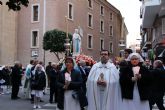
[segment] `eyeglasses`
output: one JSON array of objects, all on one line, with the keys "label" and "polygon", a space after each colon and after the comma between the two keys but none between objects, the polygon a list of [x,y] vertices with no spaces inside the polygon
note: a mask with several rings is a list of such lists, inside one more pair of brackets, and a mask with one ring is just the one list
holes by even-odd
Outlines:
[{"label": "eyeglasses", "polygon": [[105,56],[109,54],[105,53],[101,53],[101,55],[105,55]]}]

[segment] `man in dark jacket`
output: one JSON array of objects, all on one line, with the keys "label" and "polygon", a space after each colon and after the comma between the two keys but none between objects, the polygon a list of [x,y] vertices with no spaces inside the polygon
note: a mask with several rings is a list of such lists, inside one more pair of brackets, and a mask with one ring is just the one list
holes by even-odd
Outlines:
[{"label": "man in dark jacket", "polygon": [[21,85],[22,72],[20,66],[20,62],[17,61],[12,69],[11,80],[12,84],[12,88],[11,99],[16,100],[14,99],[19,99],[18,95],[19,89],[20,83]]},{"label": "man in dark jacket", "polygon": [[163,98],[165,90],[165,85],[164,87],[165,81],[165,70],[163,69],[163,65],[161,61],[159,60],[155,60],[153,66],[154,64],[154,69],[150,71],[153,76],[153,80],[150,92],[149,105],[150,103],[150,110],[152,110],[152,104],[153,106],[156,102],[157,107],[158,105],[159,110],[165,110],[165,107],[163,105]]},{"label": "man in dark jacket", "polygon": [[[53,63],[52,64],[53,69],[51,71],[49,75],[50,81],[50,97],[49,102],[52,103],[53,103],[53,97],[55,98],[54,101],[56,104],[57,102],[57,89],[56,84],[57,86],[56,82],[57,76],[58,75],[57,64]],[[55,96],[56,97],[54,97],[54,96]]]},{"label": "man in dark jacket", "polygon": [[144,63],[144,66],[148,69],[150,70],[153,69],[153,65],[152,67],[151,63],[149,59],[146,59]]},{"label": "man in dark jacket", "polygon": [[51,62],[48,62],[48,65],[46,67],[46,72],[48,79],[48,86],[50,86],[50,76],[52,69],[53,69],[52,64]]}]

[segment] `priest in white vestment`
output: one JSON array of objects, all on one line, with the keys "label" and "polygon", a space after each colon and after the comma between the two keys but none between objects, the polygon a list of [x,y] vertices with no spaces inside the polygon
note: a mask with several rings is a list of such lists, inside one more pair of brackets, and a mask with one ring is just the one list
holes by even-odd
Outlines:
[{"label": "priest in white vestment", "polygon": [[119,83],[119,73],[117,69],[114,64],[109,62],[109,54],[108,50],[103,50],[100,52],[101,56],[101,61],[97,63],[94,65],[93,66],[89,74],[87,82],[87,91],[88,105],[87,110],[122,110],[120,109],[121,105],[121,95]]}]

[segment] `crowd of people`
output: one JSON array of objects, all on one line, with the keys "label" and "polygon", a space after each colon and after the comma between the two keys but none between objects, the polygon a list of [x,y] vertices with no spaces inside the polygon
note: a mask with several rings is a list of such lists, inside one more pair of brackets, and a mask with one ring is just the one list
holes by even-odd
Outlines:
[{"label": "crowd of people", "polygon": [[[70,56],[67,56],[64,61],[61,65],[51,62],[44,69],[43,63],[36,60],[31,60],[30,63],[26,67],[26,69],[22,69],[22,66],[20,62],[15,62],[15,65],[9,70],[7,66],[0,69],[0,83],[2,82],[12,86],[11,100],[19,99],[18,94],[20,85],[23,85],[25,94],[25,98],[29,98],[33,104],[33,108],[41,108],[40,103],[41,99],[43,95],[46,91],[46,87],[50,87],[50,92],[49,103],[57,103],[58,110],[129,110],[127,109],[136,110],[152,110],[152,106],[155,104],[158,106],[159,110],[165,110],[165,108],[163,105],[163,98],[165,90],[165,58],[162,58],[162,60],[155,59],[153,63],[148,59],[143,59],[139,53],[135,53],[130,49],[125,49],[125,58],[117,63],[110,60],[110,54],[108,50],[102,50],[100,53],[100,61],[95,64],[90,64],[82,60],[76,63],[75,59]],[[24,80],[24,84],[21,84],[22,76],[25,76]],[[7,73],[9,74],[1,75],[3,73]]]}]

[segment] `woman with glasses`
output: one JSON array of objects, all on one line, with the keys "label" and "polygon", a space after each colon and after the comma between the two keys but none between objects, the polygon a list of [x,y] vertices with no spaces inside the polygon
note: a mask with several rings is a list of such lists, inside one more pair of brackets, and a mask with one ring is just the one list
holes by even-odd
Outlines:
[{"label": "woman with glasses", "polygon": [[142,65],[143,60],[141,56],[137,53],[133,53],[129,55],[127,59],[128,59],[128,65],[125,67],[120,69],[120,83],[122,96],[123,102],[123,110],[149,110],[149,100],[148,102],[150,85],[151,80],[150,75],[147,69],[143,66]]}]

